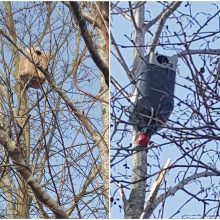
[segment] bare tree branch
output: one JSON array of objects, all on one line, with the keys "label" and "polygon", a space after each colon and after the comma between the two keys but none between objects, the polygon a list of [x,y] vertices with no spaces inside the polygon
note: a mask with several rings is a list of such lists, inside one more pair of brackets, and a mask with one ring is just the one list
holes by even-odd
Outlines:
[{"label": "bare tree branch", "polygon": [[168,7],[167,5],[167,9],[161,14],[159,21],[158,29],[156,31],[152,39],[152,45],[154,45],[150,48],[150,52],[154,52],[156,48],[156,46],[159,40],[159,38],[163,29],[164,25],[165,24],[168,17],[180,6],[182,2],[172,2]]},{"label": "bare tree branch", "polygon": [[123,67],[125,70],[128,77],[131,82],[133,82],[133,75],[131,71],[129,69],[119,49],[116,43],[112,34],[111,32],[111,42],[116,51],[117,55],[117,56],[114,54],[115,57],[117,57],[117,59]]},{"label": "bare tree branch", "polygon": [[31,188],[33,190],[34,194],[38,200],[45,204],[50,210],[54,212],[57,218],[68,218],[68,217],[62,208],[58,205],[56,201],[52,198],[44,191],[31,172],[30,168],[27,165],[22,154],[22,153],[21,149],[17,146],[15,142],[9,138],[7,134],[3,129],[4,128],[0,127],[1,132],[0,133],[0,144],[6,148],[10,156],[17,168],[19,172],[25,179],[27,183]]},{"label": "bare tree branch", "polygon": [[220,55],[220,49],[200,49],[198,50],[186,50],[182,51],[176,55],[180,56],[178,57],[182,57],[190,54],[191,55],[199,54],[203,55],[205,54],[216,55]]},{"label": "bare tree branch", "polygon": [[152,203],[154,202],[158,192],[159,188],[160,187],[163,180],[167,171],[167,169],[171,161],[172,160],[168,159],[162,168],[155,181],[152,186],[147,203],[145,205],[144,210],[140,217],[140,219],[142,219],[150,217],[154,209],[151,208]]},{"label": "bare tree branch", "polygon": [[183,189],[186,185],[192,181],[197,179],[199,178],[211,176],[218,176],[218,174],[214,172],[205,171],[201,173],[194,174],[188,177],[181,181],[175,186],[169,189],[164,193],[159,196],[151,203],[151,207],[149,207],[149,212],[145,212],[143,219],[147,219],[150,218],[151,214],[152,214],[152,210],[156,210],[155,209],[164,199],[165,198],[175,195],[176,192]]},{"label": "bare tree branch", "polygon": [[91,36],[87,28],[87,26],[82,14],[79,7],[78,2],[70,2],[71,8],[74,14],[76,20],[79,25],[81,32],[82,35],[86,45],[91,55],[93,60],[97,66],[102,72],[104,76],[106,84],[107,85],[109,85],[109,69],[103,61],[97,52],[97,50],[96,46],[91,38]]},{"label": "bare tree branch", "polygon": [[125,193],[123,189],[123,187],[121,183],[119,183],[118,186],[119,193],[122,199],[124,206],[126,206],[128,201],[126,197]]}]

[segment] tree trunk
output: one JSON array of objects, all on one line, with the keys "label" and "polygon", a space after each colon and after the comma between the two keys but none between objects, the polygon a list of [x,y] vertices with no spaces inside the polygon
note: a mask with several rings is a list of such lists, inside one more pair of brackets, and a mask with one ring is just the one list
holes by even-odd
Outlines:
[{"label": "tree trunk", "polygon": [[[27,164],[29,164],[29,158],[30,136],[30,130],[28,121],[28,117],[26,113],[27,111],[27,105],[26,92],[23,87],[20,83],[17,83],[18,87],[16,89],[16,94],[19,101],[19,104],[17,112],[17,120],[18,118],[17,125],[17,140],[18,146],[22,149]],[[24,178],[19,174],[18,173],[19,183],[17,187],[17,201],[16,214],[15,218],[22,218],[26,219],[29,218],[28,209],[29,211],[29,201],[28,203],[29,198],[27,192],[28,192],[28,188]],[[9,2],[5,2],[4,4],[4,8],[6,16],[6,21],[8,26],[9,32],[15,43],[17,40],[17,35],[12,12],[11,7],[11,3]],[[12,45],[12,51],[14,59],[15,75],[16,73],[15,78],[18,79],[17,73],[18,75],[19,61],[19,57],[17,48]]]},{"label": "tree trunk", "polygon": [[[134,219],[134,218],[138,219],[143,211],[145,199],[145,195],[147,167],[147,156],[146,151],[143,151],[132,154],[132,182],[136,182],[133,184],[131,184],[131,191],[130,196],[124,208],[125,216],[126,219]],[[134,49],[134,56],[133,67],[134,77],[138,75],[142,71],[141,67],[143,62],[142,59],[144,56],[144,48],[139,46],[144,44],[144,33],[142,32],[144,25],[144,6],[143,2],[138,2],[135,4],[142,4],[141,6],[134,10],[134,16],[136,25],[135,30],[135,37],[134,42],[137,47]],[[132,148],[136,148],[137,127],[133,125],[132,138]]]},{"label": "tree trunk", "polygon": [[[100,76],[100,81],[101,87],[99,92],[100,98],[105,100],[108,102],[106,103],[101,101],[102,121],[102,126],[101,135],[104,139],[104,143],[99,146],[100,157],[101,161],[101,173],[103,180],[104,192],[106,203],[106,208],[109,212],[109,104],[106,104],[108,103],[109,97],[109,85],[107,85],[103,73],[101,73]],[[99,53],[106,65],[107,67],[109,64],[109,60],[108,51],[106,51],[106,45],[105,40],[102,34],[103,33],[99,31],[99,43],[100,41]]]},{"label": "tree trunk", "polygon": [[[28,120],[29,120],[27,115],[26,113],[28,109],[27,102],[26,93],[27,92],[23,90],[23,86],[21,85],[20,84],[18,91],[17,95],[18,95],[20,101],[18,109],[18,119],[20,116],[20,120],[18,122],[18,128],[19,126],[18,133],[19,131],[17,138],[18,146],[22,149],[25,160],[27,165],[29,165],[30,141],[30,129]],[[19,180],[18,183],[19,181],[17,192],[17,217],[20,218],[28,219],[29,217],[29,200],[28,191],[29,189],[25,179],[20,173],[18,176]]]}]

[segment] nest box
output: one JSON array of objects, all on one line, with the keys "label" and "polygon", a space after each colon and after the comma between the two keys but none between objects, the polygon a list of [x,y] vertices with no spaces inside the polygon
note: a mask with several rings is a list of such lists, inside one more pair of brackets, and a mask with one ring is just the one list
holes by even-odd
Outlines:
[{"label": "nest box", "polygon": [[29,61],[26,57],[22,55],[20,59],[18,75],[23,84],[36,89],[40,88],[41,84],[45,81],[45,77],[43,73],[38,69],[36,65],[40,65],[43,69],[47,69],[49,62],[49,54],[46,53],[42,51],[37,48],[36,49],[32,48],[27,48],[26,51],[30,57],[33,62]]},{"label": "nest box", "polygon": [[143,130],[150,135],[151,135],[161,127],[168,119],[173,109],[174,105],[174,97],[173,99],[175,82],[177,61],[177,56],[170,57],[159,54],[153,54],[153,53],[145,57],[146,62],[142,64],[140,74],[136,76],[136,83],[135,87],[134,92],[131,99],[132,103],[131,107],[129,108],[130,112],[130,121],[138,126],[139,131]]}]

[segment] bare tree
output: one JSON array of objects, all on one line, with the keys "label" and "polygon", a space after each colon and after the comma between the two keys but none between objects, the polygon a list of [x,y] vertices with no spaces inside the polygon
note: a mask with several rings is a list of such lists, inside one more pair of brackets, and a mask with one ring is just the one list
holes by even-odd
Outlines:
[{"label": "bare tree", "polygon": [[[71,18],[77,12],[72,12],[65,4],[56,2],[2,2],[0,12],[0,135],[1,164],[0,169],[0,212],[2,218],[106,218],[108,214],[108,159],[108,110],[108,49],[107,44],[108,25],[103,33],[95,24],[98,19],[94,15],[99,7],[95,2],[85,3],[75,2],[83,15],[93,18],[87,25],[87,29],[94,46],[94,50],[100,58],[105,68],[104,70],[96,64],[84,39],[82,31],[77,21]],[[47,81],[37,81],[41,84],[39,90],[28,87],[28,81],[24,82],[18,75],[19,69],[19,63],[22,56],[34,65],[36,71],[42,73]],[[37,62],[24,48],[38,48],[44,53],[48,55],[50,60],[48,68]],[[100,11],[99,16],[108,16]],[[105,37],[106,41],[101,40]]]},{"label": "bare tree", "polygon": [[[218,167],[219,161],[219,97],[218,63],[220,36],[218,21],[220,13],[219,5],[212,2],[202,3],[198,2],[111,2],[112,27],[111,40],[112,65],[111,86],[111,125],[112,129],[111,136],[111,198],[112,214],[123,208],[124,218],[183,218],[187,217],[194,218],[217,218],[219,214],[219,171]],[[161,125],[161,130],[154,133],[147,147],[142,147],[137,145],[138,128],[139,124],[132,123],[130,119],[130,107],[133,103],[133,92],[137,87],[137,77],[143,70],[151,53],[178,57],[178,67],[176,71],[176,81],[174,97],[174,109],[171,116],[166,124]]]}]

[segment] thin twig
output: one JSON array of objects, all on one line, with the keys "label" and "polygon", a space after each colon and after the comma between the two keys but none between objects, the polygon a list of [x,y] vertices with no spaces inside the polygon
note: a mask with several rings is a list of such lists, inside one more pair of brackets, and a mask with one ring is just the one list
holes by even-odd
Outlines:
[{"label": "thin twig", "polygon": [[128,201],[126,197],[125,193],[123,189],[123,187],[121,183],[117,184],[118,186],[118,191],[122,199],[124,205],[125,207]]},{"label": "thin twig", "polygon": [[131,102],[129,97],[130,97],[128,93],[124,90],[125,89],[121,87],[121,86],[113,76],[111,76],[111,82],[115,87],[116,88],[120,91],[120,92],[127,100],[127,101]]},{"label": "thin twig", "polygon": [[163,29],[165,23],[169,16],[180,6],[182,2],[173,2],[169,5],[168,5],[166,10],[161,14],[161,19],[160,17],[158,28],[154,35],[152,42],[152,45],[156,45],[150,48],[150,52],[154,52],[156,48],[156,46],[159,40],[159,38]]}]

